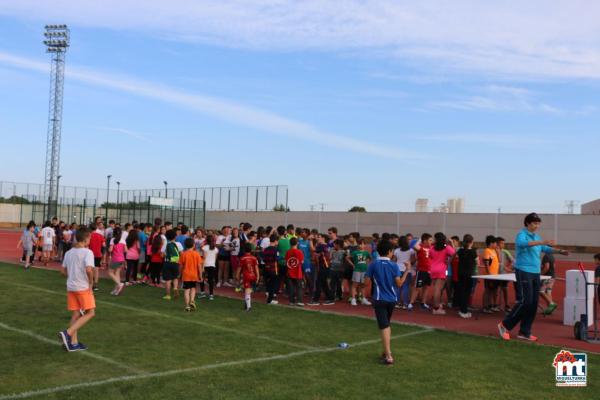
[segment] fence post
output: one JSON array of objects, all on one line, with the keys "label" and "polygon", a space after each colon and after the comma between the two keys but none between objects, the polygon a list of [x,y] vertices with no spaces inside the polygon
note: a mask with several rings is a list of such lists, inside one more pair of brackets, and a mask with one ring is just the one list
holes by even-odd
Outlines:
[{"label": "fence post", "polygon": [[256,191],[256,196],[255,211],[258,212],[258,206],[259,190],[257,186]]},{"label": "fence post", "polygon": [[558,214],[554,214],[554,240],[557,245],[558,243],[558,226],[559,216]]}]

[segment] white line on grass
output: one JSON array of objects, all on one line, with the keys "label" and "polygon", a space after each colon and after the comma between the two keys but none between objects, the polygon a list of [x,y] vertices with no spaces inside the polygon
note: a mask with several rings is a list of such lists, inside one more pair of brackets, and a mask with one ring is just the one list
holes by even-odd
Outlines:
[{"label": "white line on grass", "polygon": [[[108,305],[116,308],[120,308],[125,310],[148,315],[175,320],[202,326],[212,329],[263,340],[285,345],[306,350],[312,350],[317,349],[317,347],[299,344],[270,337],[263,335],[257,335],[239,330],[234,329],[211,324],[195,319],[185,318],[149,310],[124,305],[108,301],[100,300],[96,300],[96,303]],[[38,290],[46,293],[64,296],[64,292],[59,292],[43,288],[33,285],[5,282],[8,284]]]},{"label": "white line on grass", "polygon": [[[328,348],[318,348],[285,354],[242,360],[210,364],[182,369],[169,370],[160,372],[123,376],[105,379],[55,387],[0,396],[0,400],[4,400],[23,399],[41,395],[51,394],[76,389],[94,387],[114,383],[135,381],[144,379],[159,378],[176,375],[214,369],[258,363],[288,359],[310,354],[331,352],[341,350],[339,347],[330,347]],[[432,329],[423,329],[425,330],[416,331],[398,335],[392,337],[392,339],[396,339],[428,333],[435,331]],[[349,345],[351,348],[363,346],[380,342],[380,338],[375,340],[364,341]]]},{"label": "white line on grass", "polygon": [[[53,345],[60,346],[62,345],[57,340],[52,340],[48,338],[27,330],[16,328],[0,322],[0,328],[26,336],[33,338],[41,342]],[[113,365],[132,372],[139,373],[144,373],[144,371],[134,368],[122,363],[106,357],[97,354],[92,352],[86,351],[76,352],[84,356],[90,357],[103,362]]]}]

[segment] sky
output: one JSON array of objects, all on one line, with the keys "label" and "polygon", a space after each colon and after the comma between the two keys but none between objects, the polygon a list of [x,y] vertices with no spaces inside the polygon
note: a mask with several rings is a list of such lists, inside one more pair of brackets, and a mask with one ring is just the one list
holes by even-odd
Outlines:
[{"label": "sky", "polygon": [[325,203],[325,209],[344,211],[357,204],[371,211],[413,211],[416,198],[428,198],[434,207],[452,197],[463,197],[468,212],[527,212],[566,212],[565,200],[588,201],[598,198],[596,161],[600,140],[600,3],[588,1],[421,1],[342,0],[338,1],[157,1],[107,0],[100,2],[57,0],[50,2],[0,0],[0,137],[2,141],[0,180],[43,183],[47,126],[50,59],[42,43],[44,24],[69,24],[72,42],[67,54],[61,157],[61,184],[104,188],[108,173],[122,182],[121,189],[160,188],[164,179],[173,187],[260,185],[288,185],[291,210],[308,210],[312,204]]}]

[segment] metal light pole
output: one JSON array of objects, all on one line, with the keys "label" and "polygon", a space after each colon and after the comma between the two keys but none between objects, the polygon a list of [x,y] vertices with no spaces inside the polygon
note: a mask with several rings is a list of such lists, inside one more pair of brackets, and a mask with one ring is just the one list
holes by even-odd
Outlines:
[{"label": "metal light pole", "polygon": [[167,188],[168,184],[167,181],[163,181],[163,183],[165,187],[165,198],[167,198]]},{"label": "metal light pole", "polygon": [[108,216],[109,200],[110,182],[112,175],[107,175],[107,197],[105,205],[105,222],[107,225],[108,221]]},{"label": "metal light pole", "polygon": [[117,186],[117,205],[116,203],[117,209],[118,221],[120,222],[120,185],[121,184],[120,181],[118,181],[116,182]]},{"label": "metal light pole", "polygon": [[60,25],[45,25],[45,30],[44,34],[45,38],[43,42],[46,47],[47,53],[51,53],[51,74],[49,102],[49,111],[47,133],[47,142],[45,172],[44,198],[48,203],[47,214],[48,220],[56,214],[57,204],[57,191],[60,159],[60,146],[62,122],[64,79],[65,57],[68,46],[69,48],[70,32],[66,25],[62,24]]}]

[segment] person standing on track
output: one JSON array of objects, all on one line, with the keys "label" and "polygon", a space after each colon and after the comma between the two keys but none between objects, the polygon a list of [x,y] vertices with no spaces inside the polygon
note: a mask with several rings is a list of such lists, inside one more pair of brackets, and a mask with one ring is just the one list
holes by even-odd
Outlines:
[{"label": "person standing on track", "polygon": [[537,341],[537,337],[531,334],[531,330],[537,311],[540,287],[541,252],[549,254],[557,252],[564,255],[569,255],[568,251],[562,250],[552,247],[555,243],[551,240],[543,240],[536,232],[540,227],[542,220],[535,212],[526,216],[524,220],[525,227],[518,234],[515,240],[516,258],[514,267],[516,278],[517,302],[509,314],[498,326],[500,337],[505,340],[510,340],[510,332],[516,325],[520,323],[518,338],[530,341]]}]

